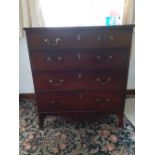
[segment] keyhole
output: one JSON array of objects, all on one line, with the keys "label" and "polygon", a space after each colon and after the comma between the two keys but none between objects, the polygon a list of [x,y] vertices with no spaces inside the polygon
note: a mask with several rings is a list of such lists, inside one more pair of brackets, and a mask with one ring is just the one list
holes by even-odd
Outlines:
[{"label": "keyhole", "polygon": [[79,99],[82,99],[82,94],[80,92],[79,97]]},{"label": "keyhole", "polygon": [[77,40],[80,40],[81,38],[80,34],[77,34]]},{"label": "keyhole", "polygon": [[81,57],[80,53],[76,54],[78,55],[78,58],[80,61]]},{"label": "keyhole", "polygon": [[81,80],[82,75],[80,72],[78,75],[79,80],[80,78]]}]

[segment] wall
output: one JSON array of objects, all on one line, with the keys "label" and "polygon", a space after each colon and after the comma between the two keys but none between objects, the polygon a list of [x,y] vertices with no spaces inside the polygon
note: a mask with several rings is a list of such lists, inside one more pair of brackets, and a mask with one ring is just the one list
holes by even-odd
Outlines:
[{"label": "wall", "polygon": [[30,65],[28,53],[27,47],[26,40],[25,38],[20,38],[19,43],[19,92],[22,93],[33,93],[34,91],[32,76]]},{"label": "wall", "polygon": [[[34,88],[33,83],[31,70],[30,65],[28,53],[27,46],[25,38],[20,38],[19,43],[19,92],[22,93],[32,93],[34,92]],[[133,36],[133,41],[131,51],[131,55],[129,68],[128,81],[127,89],[135,89],[135,51],[134,49],[135,45],[134,34]]]},{"label": "wall", "polygon": [[127,89],[135,89],[135,31],[133,34],[132,43],[131,50],[130,61],[129,65],[128,80]]}]

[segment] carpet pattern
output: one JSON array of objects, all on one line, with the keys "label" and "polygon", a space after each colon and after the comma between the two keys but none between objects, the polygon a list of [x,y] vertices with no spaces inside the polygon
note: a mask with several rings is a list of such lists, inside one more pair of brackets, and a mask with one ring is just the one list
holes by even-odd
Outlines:
[{"label": "carpet pattern", "polygon": [[116,125],[118,121],[116,116],[110,115],[103,117],[103,119],[96,121],[90,119],[86,121],[79,120],[75,122],[74,120],[48,116],[45,120],[44,126],[44,130],[40,130],[38,124],[38,119],[36,103],[32,100],[21,100],[20,103],[19,116],[20,120],[19,137],[19,149],[20,147],[19,154],[22,155],[134,155],[135,153],[134,128],[124,116],[124,128],[118,128]]}]

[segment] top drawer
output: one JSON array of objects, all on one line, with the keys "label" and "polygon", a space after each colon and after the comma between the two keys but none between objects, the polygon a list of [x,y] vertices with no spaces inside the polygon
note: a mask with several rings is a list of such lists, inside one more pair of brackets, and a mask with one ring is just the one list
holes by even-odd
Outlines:
[{"label": "top drawer", "polygon": [[31,49],[85,49],[89,48],[93,49],[93,48],[97,49],[113,47],[130,47],[132,34],[130,30],[126,29],[114,29],[94,28],[93,29],[87,28],[80,29],[68,28],[55,28],[57,29],[52,28],[50,29],[43,29],[37,30],[27,31],[27,35],[29,47]]}]

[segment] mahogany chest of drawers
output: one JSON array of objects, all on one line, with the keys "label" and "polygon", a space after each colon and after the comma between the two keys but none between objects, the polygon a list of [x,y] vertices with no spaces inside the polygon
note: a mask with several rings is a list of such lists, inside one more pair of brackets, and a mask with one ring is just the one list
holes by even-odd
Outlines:
[{"label": "mahogany chest of drawers", "polygon": [[133,29],[133,25],[121,25],[123,26],[118,26],[76,27],[50,28],[25,28],[26,33],[33,79],[39,116],[40,124],[41,128],[43,125],[44,119],[46,115],[67,116],[87,116],[89,117],[106,114],[117,114],[119,118],[119,124],[122,125],[122,122],[124,110],[124,105],[127,81],[128,69],[132,36]]}]

